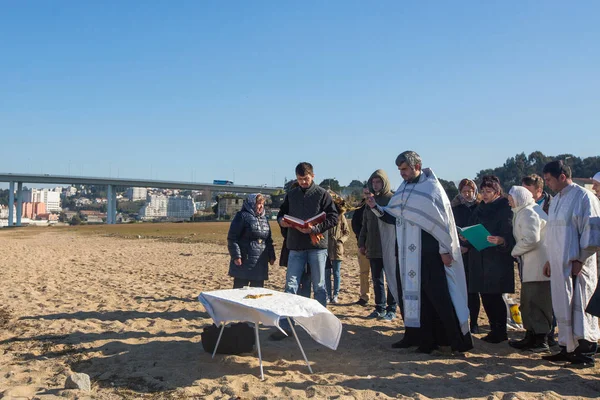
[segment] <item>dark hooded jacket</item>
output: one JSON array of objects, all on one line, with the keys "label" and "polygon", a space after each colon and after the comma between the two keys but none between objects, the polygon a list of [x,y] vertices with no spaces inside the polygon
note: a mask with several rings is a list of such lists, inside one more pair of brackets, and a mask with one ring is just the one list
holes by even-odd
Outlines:
[{"label": "dark hooded jacket", "polygon": [[361,230],[362,229],[363,217],[365,210],[368,207],[364,199],[359,205],[352,215],[351,223],[352,229],[356,237],[357,242],[358,242]]},{"label": "dark hooded jacket", "polygon": [[301,186],[290,189],[285,198],[277,217],[280,222],[285,214],[304,220],[307,220],[323,212],[326,212],[326,219],[315,227],[315,233],[321,233],[324,237],[316,245],[312,244],[309,234],[305,234],[293,228],[287,230],[286,245],[289,250],[297,250],[328,249],[328,230],[336,226],[338,219],[338,212],[328,191],[312,182],[311,186],[304,190]]},{"label": "dark hooded jacket", "polygon": [[[229,275],[235,278],[254,280],[268,280],[268,262],[275,259],[275,253],[269,224],[264,214],[260,215],[256,215],[255,209],[256,205],[256,195],[252,194],[244,201],[242,210],[237,213],[231,223],[227,237],[228,243],[228,248],[231,258],[229,270]],[[234,259],[242,258],[242,266],[235,265]]]},{"label": "dark hooded jacket", "polygon": [[[358,246],[366,248],[366,255],[368,259],[383,258],[382,246],[381,241],[378,223],[378,217],[371,211],[369,207],[365,207],[363,218],[361,231],[358,240]],[[387,205],[393,195],[388,177],[384,170],[378,169],[372,174],[367,183],[370,192],[374,193],[377,204],[383,207]],[[375,193],[372,184],[372,180],[376,177],[380,178],[383,183],[383,188],[379,193]]]},{"label": "dark hooded jacket", "polygon": [[502,246],[489,247],[480,251],[470,247],[468,260],[468,289],[470,293],[514,293],[515,288],[514,273],[514,261],[511,252],[515,244],[512,223],[512,210],[506,198],[501,197],[491,203],[487,204],[482,201],[475,209],[468,222],[468,226],[481,224],[494,236],[501,236],[505,242]]}]

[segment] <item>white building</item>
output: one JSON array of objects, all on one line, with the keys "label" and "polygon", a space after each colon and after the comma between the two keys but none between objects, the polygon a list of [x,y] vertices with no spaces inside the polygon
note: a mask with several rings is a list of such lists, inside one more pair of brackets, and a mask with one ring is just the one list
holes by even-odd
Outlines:
[{"label": "white building", "polygon": [[127,189],[127,194],[126,192],[127,198],[131,201],[137,201],[146,199],[147,194],[147,190],[146,188],[136,187],[131,187]]},{"label": "white building", "polygon": [[[0,219],[8,219],[9,213],[9,208],[8,206],[0,205]],[[13,214],[15,217],[13,218],[16,218],[16,206],[13,206]]]},{"label": "white building", "polygon": [[62,211],[61,205],[60,192],[53,191],[48,189],[30,189],[23,191],[23,202],[41,202],[45,204],[47,212],[58,212]]},{"label": "white building", "polygon": [[77,188],[73,186],[70,186],[66,188],[65,187],[64,192],[66,197],[72,197],[76,195],[77,193]]},{"label": "white building", "polygon": [[159,218],[184,219],[189,219],[195,214],[195,206],[193,200],[190,195],[186,197],[180,196],[172,196],[168,197],[163,195],[148,195],[146,199],[146,204],[141,209],[139,214],[141,218],[145,220]]}]

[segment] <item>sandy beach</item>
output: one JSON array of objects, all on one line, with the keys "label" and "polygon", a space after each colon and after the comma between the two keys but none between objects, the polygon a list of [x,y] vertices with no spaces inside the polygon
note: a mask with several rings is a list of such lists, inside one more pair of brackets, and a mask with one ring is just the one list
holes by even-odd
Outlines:
[{"label": "sandy beach", "polygon": [[[539,355],[516,353],[507,344],[491,345],[476,338],[474,351],[461,356],[438,353],[430,355],[416,354],[413,349],[393,350],[390,346],[403,331],[401,319],[390,322],[365,319],[371,309],[351,304],[358,299],[358,264],[352,253],[343,261],[341,303],[329,308],[343,322],[343,332],[338,351],[333,351],[316,343],[301,329],[299,335],[314,372],[310,374],[294,341],[289,339],[277,342],[267,340],[272,328],[262,328],[260,333],[266,380],[260,381],[257,354],[238,356],[217,355],[214,360],[201,348],[200,333],[212,321],[197,299],[199,292],[231,287],[233,279],[227,276],[229,258],[226,247],[218,240],[189,241],[162,240],[158,237],[118,237],[101,228],[96,232],[82,232],[69,228],[0,229],[0,396],[5,398],[54,399],[58,398],[125,399],[304,399],[472,398],[489,399],[572,399],[600,397],[599,367],[581,371],[575,371],[542,361]],[[64,389],[65,378],[76,371],[91,376],[92,392]],[[267,287],[282,291],[286,269],[273,266]],[[482,309],[480,324],[487,328]]]}]

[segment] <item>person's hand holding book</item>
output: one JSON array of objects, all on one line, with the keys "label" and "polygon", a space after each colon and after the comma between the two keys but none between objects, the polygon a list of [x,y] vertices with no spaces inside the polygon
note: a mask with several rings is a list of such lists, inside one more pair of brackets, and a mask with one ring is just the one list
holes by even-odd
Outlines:
[{"label": "person's hand holding book", "polygon": [[488,242],[499,246],[503,245],[505,243],[504,238],[503,238],[499,236],[488,236],[487,239]]},{"label": "person's hand holding book", "polygon": [[310,224],[308,224],[306,228],[296,227],[295,228],[299,231],[305,234],[309,234],[312,233],[312,225]]}]

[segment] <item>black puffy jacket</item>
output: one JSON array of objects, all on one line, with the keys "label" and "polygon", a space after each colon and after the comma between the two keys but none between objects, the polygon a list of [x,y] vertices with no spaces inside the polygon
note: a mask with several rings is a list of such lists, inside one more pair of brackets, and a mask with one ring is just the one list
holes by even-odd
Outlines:
[{"label": "black puffy jacket", "polygon": [[[256,195],[249,195],[244,202],[242,210],[237,213],[231,223],[227,239],[228,241],[228,248],[231,258],[229,270],[229,275],[235,278],[254,280],[268,280],[268,266],[269,260],[275,260],[275,253],[272,240],[270,227],[268,221],[264,215],[258,216],[255,213]],[[235,265],[234,259],[242,258],[242,266]]]}]

